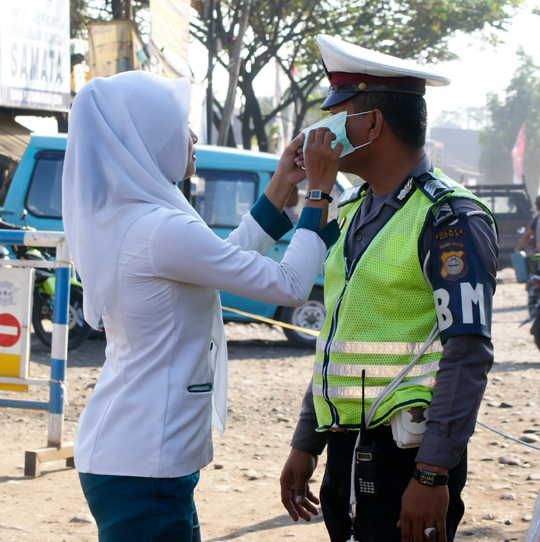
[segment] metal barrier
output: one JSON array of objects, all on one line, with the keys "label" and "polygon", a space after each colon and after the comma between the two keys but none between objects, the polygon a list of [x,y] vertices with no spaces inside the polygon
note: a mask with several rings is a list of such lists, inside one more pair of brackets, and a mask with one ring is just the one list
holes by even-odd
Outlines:
[{"label": "metal barrier", "polygon": [[[0,376],[0,389],[10,389],[16,391],[26,391],[29,385],[50,386],[49,402],[29,401],[0,398],[0,407],[47,410],[49,415],[47,447],[25,452],[25,476],[39,476],[41,472],[41,463],[65,459],[67,466],[73,467],[73,443],[62,443],[64,423],[65,385],[67,358],[71,261],[64,232],[0,231],[0,245],[22,245],[30,247],[56,247],[56,260],[0,260],[0,285],[4,285],[0,297],[0,358],[13,362],[18,356],[8,352],[20,341],[20,360],[18,376]],[[50,379],[33,379],[28,376],[30,350],[29,346],[34,275],[34,268],[55,268],[55,293],[54,297]],[[18,307],[13,298],[19,290],[26,290],[20,292],[22,321],[8,312],[8,306]],[[24,288],[17,288],[9,281],[9,277],[15,276],[17,272],[24,274]]]}]

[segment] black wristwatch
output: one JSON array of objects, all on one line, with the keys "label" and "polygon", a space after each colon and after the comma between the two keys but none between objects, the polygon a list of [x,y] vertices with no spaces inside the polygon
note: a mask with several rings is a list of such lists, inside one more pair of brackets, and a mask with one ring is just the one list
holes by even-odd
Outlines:
[{"label": "black wristwatch", "polygon": [[330,204],[333,200],[333,199],[330,195],[320,190],[311,190],[306,193],[305,198],[310,200],[319,201],[322,199],[325,199],[328,200]]},{"label": "black wristwatch", "polygon": [[413,475],[413,478],[417,480],[419,483],[430,486],[443,486],[448,484],[449,477],[448,474],[444,475],[439,474],[429,471],[419,469],[415,468]]}]

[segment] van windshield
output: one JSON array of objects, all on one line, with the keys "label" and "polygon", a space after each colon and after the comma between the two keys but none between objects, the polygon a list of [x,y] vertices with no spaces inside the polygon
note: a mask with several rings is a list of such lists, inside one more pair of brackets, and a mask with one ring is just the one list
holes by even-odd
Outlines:
[{"label": "van windshield", "polygon": [[62,176],[64,161],[64,152],[58,152],[48,151],[38,153],[34,167],[26,200],[26,208],[32,215],[43,218],[54,218],[61,219],[62,205]]}]

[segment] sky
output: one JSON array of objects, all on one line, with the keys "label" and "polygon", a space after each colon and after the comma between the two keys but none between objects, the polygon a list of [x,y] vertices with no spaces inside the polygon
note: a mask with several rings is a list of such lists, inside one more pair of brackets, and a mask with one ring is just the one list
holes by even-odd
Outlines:
[{"label": "sky", "polygon": [[530,15],[531,6],[540,6],[540,1],[529,0],[519,15],[512,19],[508,32],[500,34],[506,43],[495,48],[482,42],[478,37],[463,35],[452,38],[450,42],[450,50],[458,55],[461,59],[430,66],[433,70],[451,79],[453,84],[443,88],[428,88],[426,98],[430,120],[436,119],[443,111],[456,107],[478,107],[486,105],[486,94],[494,92],[503,96],[519,63],[516,53],[519,47],[523,47],[526,53],[534,58],[536,64],[540,66],[540,48],[537,43],[540,32],[540,16]]},{"label": "sky", "polygon": [[[450,40],[450,50],[459,56],[459,60],[431,65],[432,70],[451,79],[453,84],[443,88],[428,88],[426,95],[430,124],[444,112],[455,108],[480,107],[485,105],[487,94],[494,92],[503,95],[518,65],[517,49],[522,46],[525,52],[533,57],[536,63],[540,67],[540,46],[538,46],[538,37],[540,33],[540,16],[529,15],[533,6],[540,7],[540,0],[526,0],[525,5],[517,16],[513,18],[508,26],[508,32],[501,35],[505,43],[495,48],[487,44],[477,36],[458,35]],[[21,117],[17,120],[32,129],[42,133],[56,133],[56,121],[52,119],[37,119],[33,121]],[[206,72],[205,62],[197,62],[199,69],[197,75],[202,78]],[[263,88],[268,90],[269,86],[265,77]]]}]

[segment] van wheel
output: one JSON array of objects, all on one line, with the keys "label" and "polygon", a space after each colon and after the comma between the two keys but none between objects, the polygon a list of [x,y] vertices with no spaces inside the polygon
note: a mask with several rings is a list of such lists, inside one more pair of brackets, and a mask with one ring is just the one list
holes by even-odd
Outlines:
[{"label": "van wheel", "polygon": [[[307,303],[299,307],[281,307],[279,320],[286,323],[299,327],[317,331],[321,329],[326,316],[326,309],[324,305],[323,291],[322,288],[315,287],[312,291]],[[310,335],[300,331],[284,328],[282,328],[289,341],[293,346],[301,348],[308,348],[315,349],[316,337]]]}]

